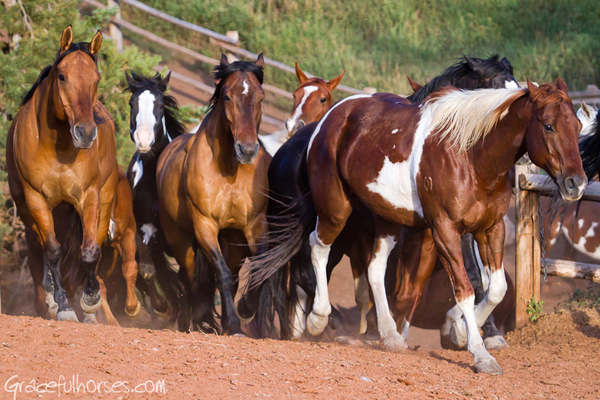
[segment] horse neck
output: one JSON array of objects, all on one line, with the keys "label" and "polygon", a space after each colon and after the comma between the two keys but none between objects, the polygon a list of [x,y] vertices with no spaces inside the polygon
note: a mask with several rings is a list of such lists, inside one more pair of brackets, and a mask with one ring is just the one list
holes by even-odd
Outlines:
[{"label": "horse neck", "polygon": [[221,105],[217,104],[215,107],[205,119],[206,123],[205,128],[198,131],[204,131],[206,135],[208,143],[212,150],[213,156],[213,161],[221,171],[232,174],[236,171],[239,164],[235,155],[233,135]]},{"label": "horse neck", "polygon": [[518,99],[510,106],[508,114],[498,122],[496,126],[485,138],[481,144],[476,145],[473,149],[469,150],[473,159],[474,169],[477,175],[484,181],[490,182],[494,185],[505,175],[526,152],[526,131],[533,112],[533,104],[527,95]]},{"label": "horse neck", "polygon": [[70,133],[70,126],[68,122],[59,120],[54,109],[53,82],[50,76],[43,81],[37,89],[34,97],[30,101],[35,104],[38,124],[39,140],[40,144],[46,147],[53,147],[58,151],[69,151],[75,149]]}]

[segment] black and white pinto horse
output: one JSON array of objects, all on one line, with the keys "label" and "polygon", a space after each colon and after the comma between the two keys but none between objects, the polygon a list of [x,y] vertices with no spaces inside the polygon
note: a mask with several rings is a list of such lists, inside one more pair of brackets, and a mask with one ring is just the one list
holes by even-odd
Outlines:
[{"label": "black and white pinto horse", "polygon": [[[275,328],[271,323],[276,312],[279,316],[282,338],[300,337],[306,329],[307,312],[311,310],[316,288],[316,281],[311,262],[311,249],[307,240],[290,260],[289,275],[288,300],[278,299],[281,295],[280,287],[286,280],[282,270],[263,285],[260,305],[249,305],[247,299],[243,297],[238,306],[238,312],[248,319],[252,311],[257,309],[256,315],[259,335],[272,336]],[[312,131],[308,125],[280,147],[273,158],[269,170],[269,185],[271,197],[268,212],[270,232],[276,232],[280,221],[291,213],[300,215],[302,206],[296,199],[302,199],[308,185],[306,154]],[[440,75],[407,98],[413,102],[422,102],[428,95],[445,86],[452,86],[470,90],[478,88],[517,88],[518,84],[514,78],[512,66],[506,58],[500,60],[497,55],[487,59],[468,57],[448,68]],[[327,279],[344,254],[349,255],[352,264],[356,259],[366,264],[370,253],[361,255],[360,242],[355,233],[360,231],[369,236],[374,236],[373,218],[368,212],[360,213],[354,212],[347,222],[347,226],[333,244],[327,266]],[[478,250],[471,234],[463,236],[463,245],[468,275],[474,287],[477,303],[484,299],[486,291],[482,277],[483,266],[478,264]],[[360,334],[367,331],[367,313],[370,301],[366,273],[355,277],[355,299],[361,314]],[[488,348],[498,349],[508,347],[490,315],[482,327]],[[450,337],[456,348],[465,344],[466,338],[462,338],[455,332],[450,336],[450,331],[456,320],[462,317],[462,313],[456,313],[457,308],[448,312],[447,322],[443,329],[443,335]],[[389,261],[386,279],[387,293],[393,292],[397,262]],[[369,331],[378,337],[375,318],[369,318]],[[334,327],[340,315],[335,308],[332,317]],[[408,335],[408,325],[402,328],[403,334]]]},{"label": "black and white pinto horse", "polygon": [[176,273],[172,270],[164,252],[169,253],[168,246],[160,229],[158,197],[156,186],[156,171],[158,158],[163,150],[172,139],[186,132],[184,126],[177,118],[178,104],[174,97],[165,94],[170,77],[170,72],[164,79],[159,73],[152,77],[144,77],[134,73],[130,75],[126,73],[128,89],[132,94],[129,102],[130,108],[130,135],[137,149],[130,163],[127,174],[132,189],[134,213],[137,226],[137,243],[142,290],[150,296],[154,313],[159,316],[167,315],[168,306],[158,290],[158,283],[172,306],[171,320],[176,319],[184,296],[179,295],[181,288]]}]

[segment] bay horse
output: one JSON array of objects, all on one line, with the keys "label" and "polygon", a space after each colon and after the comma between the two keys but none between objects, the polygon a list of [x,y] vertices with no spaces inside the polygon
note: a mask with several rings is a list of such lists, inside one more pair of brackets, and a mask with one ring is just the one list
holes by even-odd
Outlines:
[{"label": "bay horse", "polygon": [[159,212],[159,203],[156,179],[156,173],[159,156],[168,144],[175,138],[185,133],[185,128],[178,117],[179,106],[175,98],[166,94],[170,78],[170,73],[164,77],[158,73],[151,77],[146,77],[132,72],[130,76],[127,72],[128,91],[132,93],[129,101],[130,113],[130,135],[137,148],[131,160],[127,173],[133,194],[133,210],[137,226],[137,244],[139,256],[140,274],[143,279],[139,281],[143,291],[149,295],[154,314],[163,317],[168,311],[168,305],[164,298],[158,291],[158,285],[162,289],[171,305],[171,321],[178,318],[178,310],[187,308],[187,298],[181,295],[183,289],[176,273],[171,270],[169,261],[165,258],[165,253],[171,254],[160,225]]},{"label": "bay horse", "polygon": [[[199,313],[204,315],[214,308],[214,285],[220,291],[222,305],[221,325],[225,333],[243,335],[233,301],[237,285],[234,275],[238,274],[241,262],[250,252],[258,252],[259,241],[267,234],[266,214],[268,185],[267,172],[271,157],[259,144],[257,135],[261,116],[261,105],[265,94],[262,88],[264,60],[261,53],[255,62],[229,62],[223,54],[219,65],[214,68],[214,75],[217,85],[210,102],[210,110],[196,134],[186,134],[175,139],[168,145],[159,158],[157,174],[161,227],[180,267],[180,277],[184,280],[187,292],[197,276],[206,274],[206,263],[211,268],[211,276],[203,276],[198,283],[202,288],[196,291],[203,297],[199,300],[204,307]],[[230,246],[225,244],[247,242],[247,246]]]},{"label": "bay horse", "polygon": [[[484,347],[478,328],[504,296],[506,284],[502,263],[504,240],[504,215],[512,192],[506,173],[526,151],[534,163],[545,169],[556,183],[564,201],[576,201],[583,195],[587,182],[577,148],[577,136],[582,125],[578,121],[564,81],[559,77],[556,84],[548,83],[537,87],[527,80],[528,89],[481,89],[467,92],[447,87],[429,96],[424,103],[416,104],[393,94],[356,95],[337,103],[316,126],[309,141],[306,164],[314,210],[307,209],[301,217],[287,226],[283,243],[270,250],[268,259],[252,277],[256,286],[278,270],[309,233],[312,261],[317,281],[314,304],[307,321],[307,330],[316,335],[326,327],[331,310],[328,295],[326,267],[332,243],[342,231],[356,204],[362,204],[374,213],[376,238],[368,268],[369,282],[375,299],[379,332],[386,349],[399,350],[407,347],[389,311],[384,279],[389,254],[404,235],[405,230],[431,229],[436,249],[451,280],[457,303],[465,318],[469,350],[475,357],[475,371],[501,375],[502,369]],[[473,289],[465,272],[460,239],[463,233],[473,233],[490,280],[486,297],[475,310]]]},{"label": "bay horse", "polygon": [[[271,197],[268,213],[272,231],[277,231],[280,217],[293,212],[301,212],[293,199],[303,199],[302,195],[308,186],[305,156],[312,130],[302,130],[281,148],[281,152],[274,157],[269,169],[269,181]],[[355,283],[355,297],[360,313],[360,334],[367,332],[367,314],[370,304],[366,271],[373,241],[374,229],[371,212],[364,210],[353,213],[341,238],[336,241],[330,257],[327,269],[328,277],[345,253],[350,257]],[[493,56],[488,59],[469,57],[449,67],[423,87],[408,78],[415,93],[407,100],[418,101],[444,86],[450,85],[468,89],[480,87],[518,87],[514,78],[512,67],[507,59]],[[281,337],[288,338],[292,336],[299,338],[305,329],[306,312],[309,308],[315,292],[315,279],[310,266],[310,247],[307,240],[290,261],[289,310],[279,309],[277,313],[291,316],[292,324],[280,323]],[[409,308],[410,313],[407,317],[409,323],[418,304],[417,300],[428,278],[417,279],[395,279],[397,261],[390,260],[388,279],[391,283],[390,294],[394,288],[394,281],[405,284],[395,290],[399,302],[396,308],[400,315],[399,325],[403,324],[403,308]],[[415,274],[421,262],[429,272],[420,276],[429,275],[437,258],[430,235],[429,241],[422,245],[418,241],[410,250],[415,254],[420,254],[412,250],[421,247],[428,251],[421,251],[429,256],[410,260],[412,267],[406,269]],[[478,264],[470,261],[476,258],[472,253],[466,259],[467,270],[479,302],[485,295]],[[490,316],[483,327],[487,343],[505,342]],[[273,329],[270,325],[273,315],[263,313],[271,307],[260,307],[257,318],[262,330],[260,336],[268,336]],[[238,306],[238,312],[249,318],[256,306],[250,307],[244,297]],[[471,249],[475,246],[471,235],[466,235],[465,247]],[[340,317],[338,313],[333,319],[338,325]],[[266,297],[274,297],[272,292],[267,291]],[[433,315],[430,309],[427,314]],[[397,260],[398,254],[392,259]]]},{"label": "bay horse", "polygon": [[[26,95],[8,133],[6,155],[10,191],[20,217],[27,228],[33,231],[36,241],[41,245],[44,269],[42,285],[58,305],[57,319],[77,321],[77,316],[70,306],[62,283],[60,264],[63,254],[73,249],[63,249],[56,237],[65,233],[56,231],[53,211],[63,204],[68,204],[83,232],[80,251],[81,266],[87,273],[86,286],[80,301],[81,308],[88,314],[93,313],[100,307],[101,299],[96,272],[96,268],[100,255],[100,247],[107,235],[118,177],[116,154],[115,129],[112,119],[104,107],[97,99],[97,85],[100,78],[96,63],[96,56],[102,44],[102,33],[98,31],[90,43],[73,43],[72,27],[68,26],[63,32],[60,41],[60,49],[53,64],[44,68],[33,86]],[[32,259],[37,257],[29,250]]]},{"label": "bay horse", "polygon": [[301,127],[309,123],[320,120],[323,116],[330,108],[333,100],[332,93],[341,81],[345,73],[345,70],[338,76],[328,81],[322,78],[316,77],[308,78],[296,61],[295,66],[295,71],[299,84],[293,94],[293,105],[291,113],[285,124],[286,129],[269,135],[259,135],[259,140],[272,157],[281,146],[287,140]]}]

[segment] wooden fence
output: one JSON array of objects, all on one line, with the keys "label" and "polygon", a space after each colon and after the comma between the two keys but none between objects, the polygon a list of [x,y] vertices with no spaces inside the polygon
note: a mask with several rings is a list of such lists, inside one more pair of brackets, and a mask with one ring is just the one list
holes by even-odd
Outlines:
[{"label": "wooden fence", "polygon": [[[516,296],[516,326],[521,327],[529,321],[526,311],[527,304],[533,295],[536,301],[540,301],[540,284],[541,264],[545,262],[547,274],[572,278],[587,279],[600,283],[600,265],[596,265],[571,261],[542,258],[542,249],[540,224],[539,195],[551,195],[556,192],[556,186],[547,175],[537,175],[538,169],[530,164],[518,164],[515,168],[516,251],[516,280],[515,284]],[[600,182],[591,182],[583,195],[583,200],[592,201],[600,201]]]}]

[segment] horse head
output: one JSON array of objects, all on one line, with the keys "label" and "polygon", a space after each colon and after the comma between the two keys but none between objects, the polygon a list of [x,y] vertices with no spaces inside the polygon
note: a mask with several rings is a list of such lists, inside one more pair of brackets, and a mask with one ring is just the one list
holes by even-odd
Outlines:
[{"label": "horse head", "polygon": [[537,165],[543,168],[558,185],[560,194],[565,201],[575,201],[581,198],[587,185],[588,180],[583,169],[578,147],[578,136],[582,125],[577,117],[572,103],[568,95],[568,88],[560,76],[555,84],[547,83],[538,87],[527,80],[530,100],[534,103],[533,114],[527,130],[526,146],[530,159]]},{"label": "horse head", "polygon": [[73,35],[72,29],[69,25],[62,33],[59,53],[49,75],[53,94],[52,102],[55,114],[58,119],[69,123],[73,143],[76,148],[86,149],[92,146],[97,136],[97,126],[94,116],[94,110],[97,100],[97,87],[100,77],[96,63],[96,56],[102,44],[102,35],[100,31],[97,32],[90,43],[72,43]]},{"label": "horse head", "polygon": [[303,126],[321,119],[330,108],[332,103],[332,92],[339,84],[345,73],[345,70],[338,76],[328,81],[318,77],[308,78],[296,61],[295,68],[299,84],[293,95],[294,101],[291,117],[285,123],[289,138],[298,130]]}]

